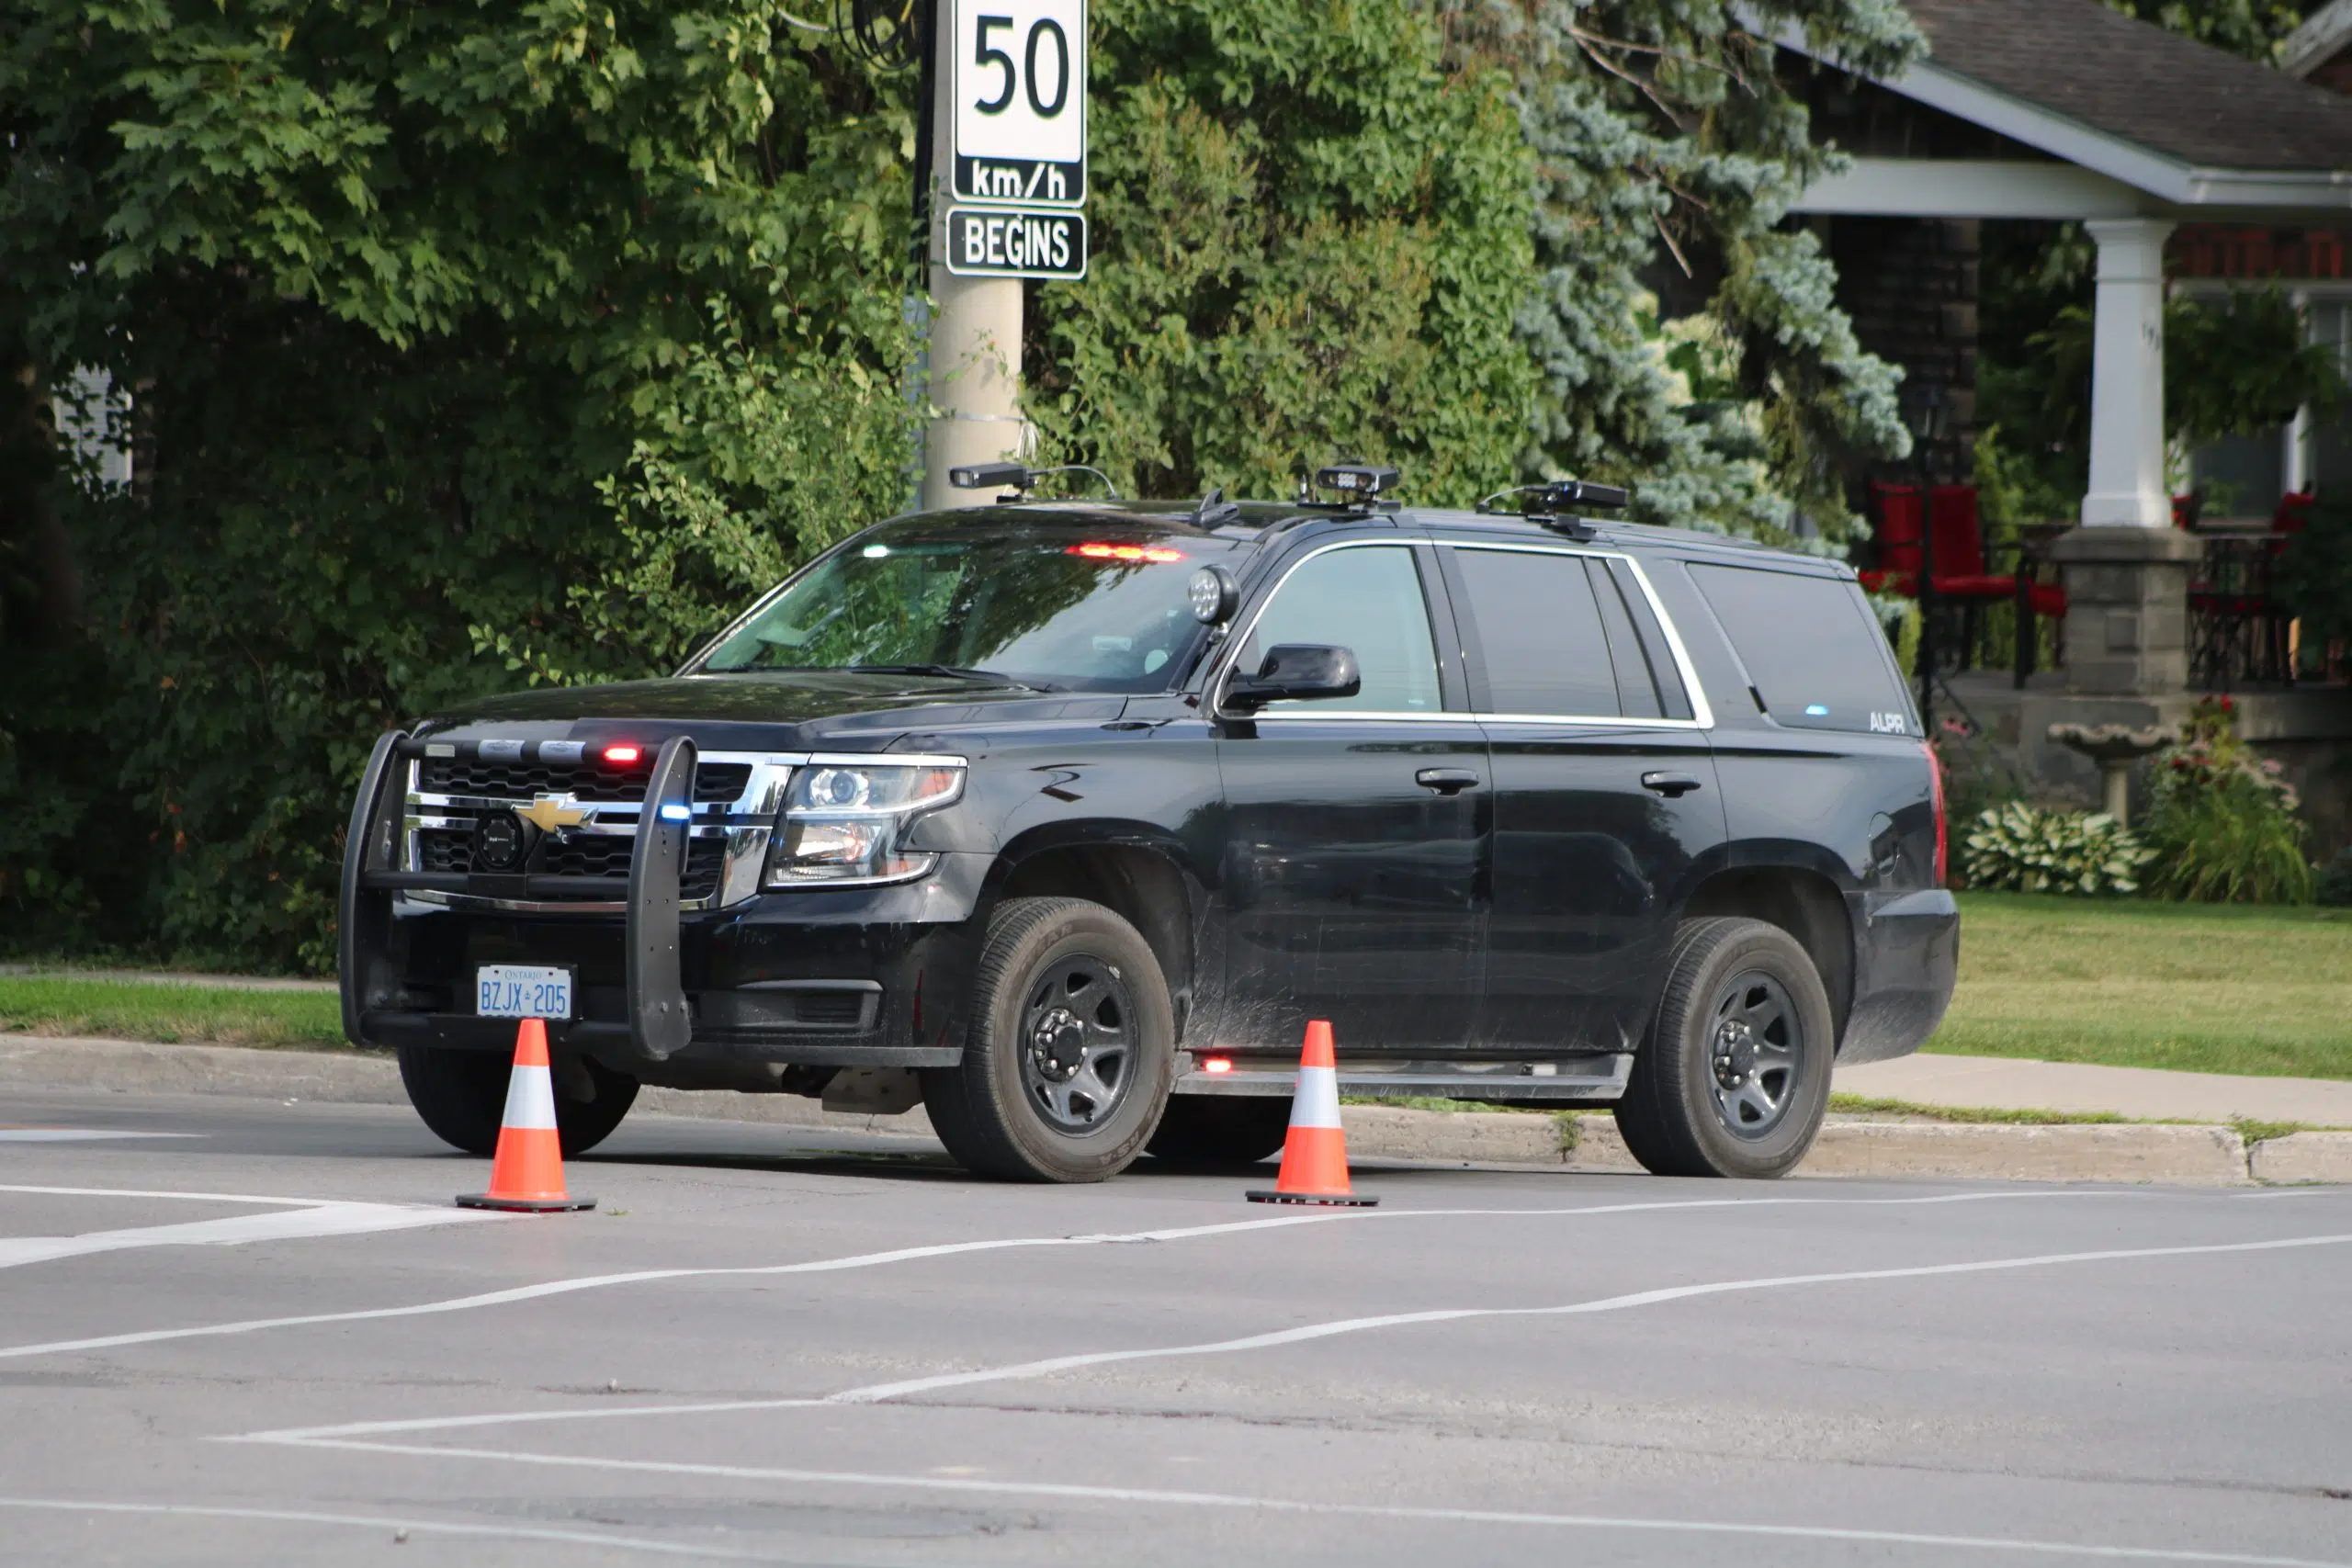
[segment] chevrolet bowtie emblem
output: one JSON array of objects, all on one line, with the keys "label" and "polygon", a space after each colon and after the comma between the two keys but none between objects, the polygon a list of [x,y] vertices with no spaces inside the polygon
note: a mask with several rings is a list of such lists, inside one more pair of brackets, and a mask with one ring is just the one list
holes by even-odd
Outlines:
[{"label": "chevrolet bowtie emblem", "polygon": [[551,832],[560,828],[577,826],[588,819],[589,812],[576,805],[570,795],[538,795],[528,807],[516,808],[516,815],[544,832]]}]

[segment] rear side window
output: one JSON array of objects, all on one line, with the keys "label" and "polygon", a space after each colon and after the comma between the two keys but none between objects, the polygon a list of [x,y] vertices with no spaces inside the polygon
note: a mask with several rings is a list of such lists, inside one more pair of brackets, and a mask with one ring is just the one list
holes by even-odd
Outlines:
[{"label": "rear side window", "polygon": [[1614,717],[1622,713],[1618,679],[1585,558],[1572,555],[1463,547],[1453,553],[1467,605],[1456,607],[1467,619],[1481,652],[1489,696],[1483,711],[1504,715]]},{"label": "rear side window", "polygon": [[1907,694],[1897,682],[1884,650],[1883,636],[1855,587],[1842,580],[1788,572],[1692,563],[1689,572],[1726,630],[1771,717],[1783,727],[1915,735]]}]

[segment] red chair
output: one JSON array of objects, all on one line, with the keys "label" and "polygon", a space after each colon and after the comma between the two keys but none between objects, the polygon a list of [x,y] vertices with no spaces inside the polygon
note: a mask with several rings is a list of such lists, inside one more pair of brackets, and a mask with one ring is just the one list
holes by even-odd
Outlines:
[{"label": "red chair", "polygon": [[[1980,639],[1985,604],[2007,600],[2016,604],[2019,615],[2019,685],[2031,661],[2025,650],[2032,639],[2034,617],[2064,620],[2067,604],[2064,587],[1988,570],[1975,486],[1944,485],[1932,488],[1933,547],[1932,598],[1959,604],[1962,615],[1962,667],[1971,660]],[[1868,502],[1880,550],[1877,570],[1858,574],[1871,590],[1915,595],[1926,546],[1922,494],[1917,486],[1873,483],[1869,488]]]}]

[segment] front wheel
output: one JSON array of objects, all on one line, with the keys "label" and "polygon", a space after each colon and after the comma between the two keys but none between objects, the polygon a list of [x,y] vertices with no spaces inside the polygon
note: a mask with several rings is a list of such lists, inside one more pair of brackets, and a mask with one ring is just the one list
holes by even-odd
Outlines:
[{"label": "front wheel", "polygon": [[1794,1168],[1811,1147],[1826,1111],[1835,1049],[1834,1026],[1825,988],[1808,954],[1789,932],[1763,921],[1711,917],[1682,922],[1672,946],[1659,1005],[1614,1116],[1627,1146],[1645,1168],[1659,1175],[1773,1178]]},{"label": "front wheel", "polygon": [[1165,981],[1150,948],[1132,925],[1108,908],[1082,900],[1054,897],[1009,899],[993,913],[977,973],[971,1021],[959,1066],[923,1071],[924,1100],[934,1129],[953,1157],[976,1174],[1002,1179],[1066,1182],[1105,1180],[1135,1160],[1158,1121],[1173,1078],[1174,1018]]},{"label": "front wheel", "polygon": [[[402,1045],[397,1052],[401,1077],[411,1101],[429,1130],[466,1153],[486,1156],[495,1153],[503,1111],[512,1060],[503,1053]],[[557,1075],[555,1098],[560,1152],[567,1156],[581,1154],[599,1144],[619,1125],[639,1093],[639,1081],[583,1056],[578,1060],[594,1098],[580,1099],[565,1092],[582,1084],[567,1073]]]}]

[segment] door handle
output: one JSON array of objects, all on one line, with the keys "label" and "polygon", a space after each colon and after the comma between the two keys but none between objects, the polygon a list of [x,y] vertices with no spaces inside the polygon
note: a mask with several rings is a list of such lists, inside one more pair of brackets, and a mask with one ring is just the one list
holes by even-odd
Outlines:
[{"label": "door handle", "polygon": [[1478,785],[1481,781],[1480,775],[1472,770],[1431,768],[1419,771],[1415,776],[1417,784],[1443,795],[1452,795]]},{"label": "door handle", "polygon": [[1687,774],[1661,772],[1651,772],[1641,774],[1641,784],[1645,788],[1670,798],[1702,788],[1702,780]]}]

